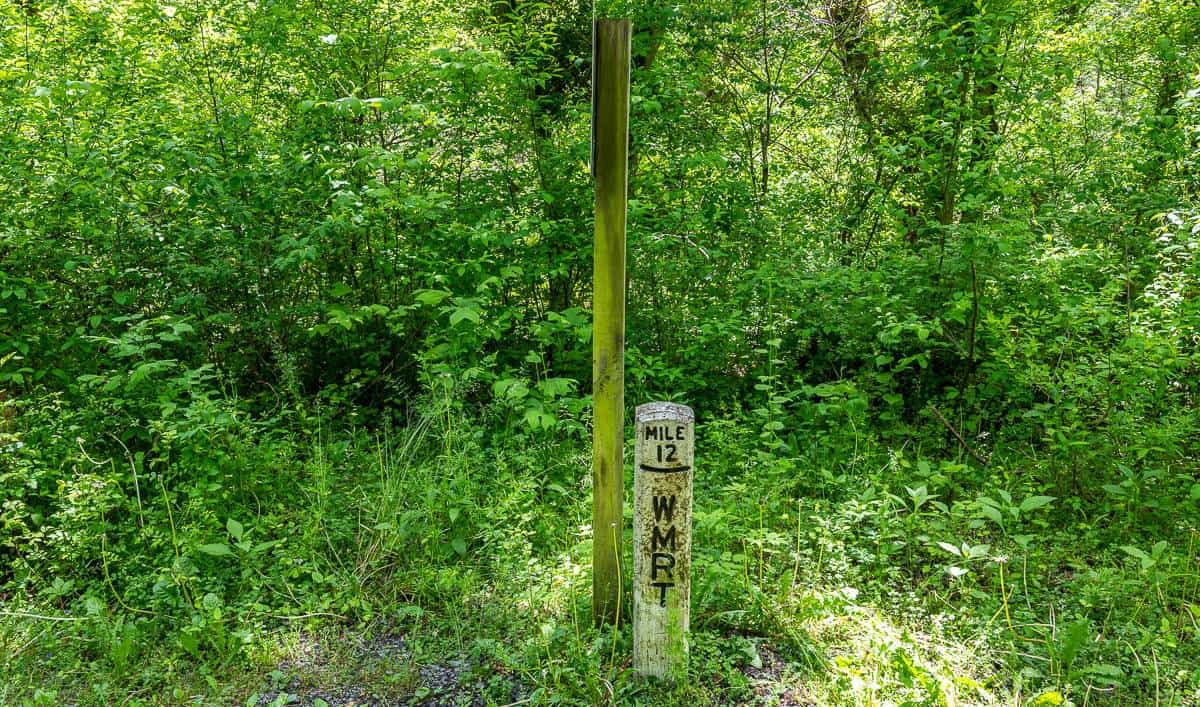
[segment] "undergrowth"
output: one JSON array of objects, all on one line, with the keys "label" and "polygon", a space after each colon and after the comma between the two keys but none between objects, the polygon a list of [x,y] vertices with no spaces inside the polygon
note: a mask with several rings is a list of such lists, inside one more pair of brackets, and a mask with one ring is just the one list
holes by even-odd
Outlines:
[{"label": "undergrowth", "polygon": [[[160,454],[98,457],[77,427],[93,411],[64,409],[53,398],[25,404],[23,445],[6,453],[8,483],[19,476],[27,491],[5,507],[8,558],[0,616],[0,704],[319,704],[314,689],[348,683],[388,704],[473,698],[488,704],[541,703],[721,704],[797,700],[821,704],[1195,704],[1200,693],[1200,535],[1194,525],[1126,511],[1133,499],[1153,495],[1152,481],[1131,476],[1095,505],[1048,495],[1019,460],[993,459],[986,469],[856,433],[847,458],[843,428],[816,435],[798,454],[782,454],[754,417],[701,420],[698,435],[690,679],[674,686],[640,680],[631,672],[629,629],[590,625],[590,456],[586,443],[570,435],[529,429],[505,445],[489,440],[449,383],[424,398],[407,427],[343,428],[299,410],[297,432],[268,432],[225,399],[199,397],[184,432],[162,417],[151,426]],[[348,646],[392,637],[405,647],[370,671]],[[315,640],[327,646],[319,667],[287,660],[289,647]],[[430,688],[430,669],[453,664],[455,692]],[[194,484],[180,481],[180,464],[205,471]],[[13,532],[41,512],[40,532]],[[57,488],[41,489],[40,478],[57,478]]]}]

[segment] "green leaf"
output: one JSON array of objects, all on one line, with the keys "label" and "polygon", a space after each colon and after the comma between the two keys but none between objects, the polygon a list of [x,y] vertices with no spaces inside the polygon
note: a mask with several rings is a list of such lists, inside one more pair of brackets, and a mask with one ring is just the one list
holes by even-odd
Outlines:
[{"label": "green leaf", "polygon": [[524,421],[529,428],[534,430],[543,429],[548,429],[554,425],[554,417],[546,413],[543,409],[538,406],[526,408],[523,417]]},{"label": "green leaf", "polygon": [[452,549],[460,556],[465,556],[467,549],[467,547],[465,539],[461,537],[456,537],[451,542]]},{"label": "green leaf", "polygon": [[509,400],[520,400],[525,398],[529,393],[529,388],[522,382],[515,378],[505,378],[499,380],[494,383],[492,389],[495,396],[501,398],[505,398]]},{"label": "green leaf", "polygon": [[1081,618],[1070,624],[1060,633],[1058,650],[1059,660],[1064,667],[1069,670],[1079,652],[1086,644],[1090,636],[1090,625],[1087,619]]},{"label": "green leaf", "polygon": [[467,307],[459,307],[452,312],[449,319],[451,326],[455,325],[462,321],[467,320],[477,324],[480,322],[480,316],[477,310]]},{"label": "green leaf", "polygon": [[1090,666],[1082,671],[1085,674],[1090,675],[1111,684],[1116,684],[1124,674],[1121,668],[1110,664],[1098,664]]},{"label": "green leaf", "polygon": [[259,543],[253,547],[250,551],[251,554],[256,555],[280,543],[280,540],[270,540]]},{"label": "green leaf", "polygon": [[960,548],[952,544],[940,541],[936,544],[943,550],[955,556],[963,557],[963,553]]},{"label": "green leaf", "polygon": [[967,556],[971,559],[976,559],[982,557],[986,557],[990,550],[990,544],[979,544],[981,545],[969,546],[967,549]]},{"label": "green leaf", "polygon": [[229,546],[223,543],[214,543],[198,546],[199,551],[212,556],[231,556],[233,553]]},{"label": "green leaf", "polygon": [[1130,556],[1143,561],[1151,561],[1150,556],[1138,548],[1130,545],[1125,545],[1120,547],[1121,550]]},{"label": "green leaf", "polygon": [[241,523],[231,518],[230,517],[227,521],[226,527],[231,537],[240,542],[242,539],[244,529]]},{"label": "green leaf", "polygon": [[979,510],[982,515],[999,525],[1003,525],[1003,517],[1001,513],[997,508],[981,503]]},{"label": "green leaf", "polygon": [[573,379],[558,377],[553,377],[545,380],[537,385],[547,399],[552,399],[570,392],[575,384]]},{"label": "green leaf", "polygon": [[198,656],[199,648],[199,637],[193,633],[185,631],[179,635],[180,644],[187,652]]},{"label": "green leaf", "polygon": [[415,297],[417,301],[427,306],[434,306],[439,304],[450,296],[449,292],[442,290],[421,290],[416,293]]},{"label": "green leaf", "polygon": [[1022,501],[1019,507],[1022,513],[1029,512],[1048,505],[1055,500],[1055,497],[1045,496],[1033,496],[1027,498]]}]

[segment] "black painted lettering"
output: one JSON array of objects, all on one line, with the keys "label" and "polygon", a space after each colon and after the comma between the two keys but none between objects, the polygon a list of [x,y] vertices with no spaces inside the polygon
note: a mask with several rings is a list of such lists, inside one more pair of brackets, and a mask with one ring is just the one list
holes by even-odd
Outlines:
[{"label": "black painted lettering", "polygon": [[676,552],[677,536],[676,526],[669,526],[665,533],[660,533],[658,525],[656,525],[652,527],[651,538],[651,552],[658,552],[660,546],[664,548],[668,548],[672,552]]},{"label": "black painted lettering", "polygon": [[676,445],[672,444],[665,445],[668,451],[664,461],[671,462],[679,462],[678,458],[676,455],[677,449]]},{"label": "black painted lettering", "polygon": [[674,556],[670,554],[657,552],[652,554],[652,564],[651,581],[654,582],[658,580],[658,574],[660,570],[665,572],[667,580],[673,580],[672,570],[676,563]]},{"label": "black painted lettering", "polygon": [[650,440],[658,440],[658,428],[654,426],[647,426],[645,429],[645,439]]},{"label": "black painted lettering", "polygon": [[685,426],[678,426],[676,429],[676,440],[683,440],[685,435]]},{"label": "black painted lettering", "polygon": [[676,495],[664,496],[655,495],[652,500],[655,518],[655,523],[662,522],[665,515],[667,523],[672,522],[676,503]]},{"label": "black painted lettering", "polygon": [[660,607],[666,607],[666,594],[668,588],[675,586],[675,582],[655,582],[650,585],[660,589]]}]

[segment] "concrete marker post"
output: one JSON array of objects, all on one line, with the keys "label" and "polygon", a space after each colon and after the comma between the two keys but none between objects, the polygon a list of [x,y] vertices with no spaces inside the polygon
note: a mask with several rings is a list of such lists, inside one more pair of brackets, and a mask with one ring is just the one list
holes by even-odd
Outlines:
[{"label": "concrete marker post", "polygon": [[694,462],[694,413],[688,406],[667,402],[653,402],[637,406],[635,419],[633,662],[635,670],[642,675],[679,680],[686,676],[689,646],[691,551]]}]

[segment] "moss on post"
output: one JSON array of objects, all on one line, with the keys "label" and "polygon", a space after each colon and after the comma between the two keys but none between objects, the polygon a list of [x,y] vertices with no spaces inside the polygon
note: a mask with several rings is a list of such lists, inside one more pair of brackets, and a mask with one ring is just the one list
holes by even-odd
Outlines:
[{"label": "moss on post", "polygon": [[598,623],[618,620],[621,590],[620,554],[623,531],[623,461],[625,256],[631,22],[601,19],[594,23],[593,72],[593,125],[592,168],[595,181],[595,222],[593,324],[593,616]]}]

